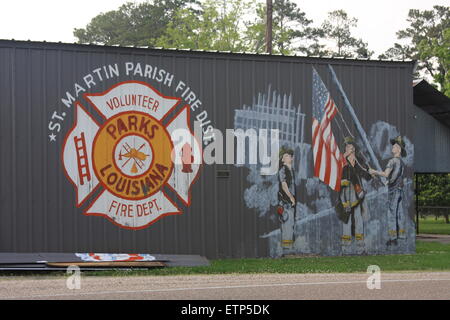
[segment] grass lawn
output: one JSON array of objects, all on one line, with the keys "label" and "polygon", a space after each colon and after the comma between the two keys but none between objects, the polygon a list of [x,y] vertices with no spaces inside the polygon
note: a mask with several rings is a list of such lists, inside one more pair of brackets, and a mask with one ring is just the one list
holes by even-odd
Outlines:
[{"label": "grass lawn", "polygon": [[443,234],[450,235],[450,224],[446,224],[444,218],[440,217],[436,220],[434,216],[426,216],[426,218],[420,218],[419,221],[419,234]]},{"label": "grass lawn", "polygon": [[260,259],[234,259],[212,260],[210,267],[172,268],[150,269],[151,270],[87,272],[82,273],[87,276],[115,276],[138,275],[171,275],[204,274],[249,273],[331,273],[366,272],[369,265],[378,265],[382,271],[440,271],[445,270],[450,271],[450,244],[442,244],[435,242],[425,242],[417,241],[417,253],[413,255],[391,255],[367,256],[323,257],[286,258],[278,259],[272,259],[268,258]]}]

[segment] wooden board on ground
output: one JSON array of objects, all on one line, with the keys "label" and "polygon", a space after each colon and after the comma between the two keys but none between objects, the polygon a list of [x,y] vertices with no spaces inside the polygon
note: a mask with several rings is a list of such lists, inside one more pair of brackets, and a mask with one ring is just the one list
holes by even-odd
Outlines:
[{"label": "wooden board on ground", "polygon": [[62,267],[77,266],[82,268],[85,267],[109,267],[113,268],[132,267],[139,267],[143,268],[156,267],[165,267],[166,265],[165,263],[158,261],[145,261],[141,262],[135,261],[110,261],[106,262],[53,262],[45,264],[50,267]]},{"label": "wooden board on ground", "polygon": [[159,267],[192,267],[209,266],[209,262],[205,257],[197,255],[180,255],[150,254],[155,260],[127,261],[122,260],[110,261],[97,261],[83,260],[79,254],[73,253],[14,253],[0,252],[0,271],[11,270],[59,270],[75,264],[84,270],[98,270],[102,268],[106,270],[113,268],[134,269],[141,269]]}]

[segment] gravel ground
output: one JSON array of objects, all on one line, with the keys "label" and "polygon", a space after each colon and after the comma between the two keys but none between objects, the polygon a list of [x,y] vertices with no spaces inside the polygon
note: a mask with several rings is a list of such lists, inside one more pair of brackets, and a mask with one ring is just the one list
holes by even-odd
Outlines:
[{"label": "gravel ground", "polygon": [[450,300],[450,272],[433,272],[425,273],[409,272],[407,273],[381,273],[381,289],[368,290],[367,285],[368,274],[249,274],[169,276],[91,277],[81,276],[81,289],[71,289],[67,287],[67,277],[8,277],[0,278],[0,299],[124,299],[195,300],[199,299],[238,300],[282,300],[325,299],[439,299]]}]

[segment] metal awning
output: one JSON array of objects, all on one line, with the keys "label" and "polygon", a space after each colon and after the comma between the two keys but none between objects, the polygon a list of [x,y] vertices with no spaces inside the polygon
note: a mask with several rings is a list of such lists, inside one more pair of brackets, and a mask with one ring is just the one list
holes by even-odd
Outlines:
[{"label": "metal awning", "polygon": [[435,88],[424,79],[420,79],[413,82],[413,100],[414,104],[435,118],[443,123],[450,128],[450,98],[445,95]]}]

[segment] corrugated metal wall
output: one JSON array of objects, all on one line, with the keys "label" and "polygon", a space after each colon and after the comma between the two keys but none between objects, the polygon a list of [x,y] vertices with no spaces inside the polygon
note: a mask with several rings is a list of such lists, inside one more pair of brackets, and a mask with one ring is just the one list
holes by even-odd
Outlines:
[{"label": "corrugated metal wall", "polygon": [[[119,228],[103,218],[83,215],[83,208],[77,209],[75,205],[75,189],[64,176],[60,156],[64,137],[72,126],[74,113],[61,102],[67,90],[73,92],[74,83],[82,83],[82,77],[99,66],[130,61],[156,65],[174,74],[177,80],[182,80],[196,92],[202,101],[201,111],[206,110],[214,126],[222,130],[234,127],[234,110],[250,104],[259,92],[266,92],[269,85],[280,93],[291,94],[295,105],[300,104],[306,114],[305,129],[305,141],[311,144],[311,67],[315,66],[329,88],[333,88],[325,65],[332,64],[353,105],[358,107],[357,114],[367,133],[373,123],[380,120],[393,124],[404,135],[411,137],[414,124],[412,117],[412,63],[342,60],[177,51],[8,41],[0,41],[0,196],[0,252],[139,252],[205,255],[209,258],[232,257],[261,257],[269,255],[269,241],[260,236],[280,227],[277,220],[259,216],[254,210],[247,208],[243,199],[245,190],[248,186],[248,169],[225,165],[202,166],[200,177],[192,189],[192,205],[188,208],[176,200],[184,214],[166,217],[147,228],[135,231]],[[55,142],[49,142],[49,120],[55,110],[66,115]],[[145,81],[142,77],[125,76],[122,72],[120,77],[100,82],[88,92],[102,92],[117,82],[131,79]],[[155,81],[147,81],[166,96],[179,96],[174,87],[169,88]],[[229,178],[216,178],[217,169],[231,170]],[[81,98],[82,105],[100,121],[100,116]],[[331,89],[338,106],[343,105],[336,90]]]},{"label": "corrugated metal wall", "polygon": [[450,172],[450,162],[448,156],[450,153],[450,128],[443,124],[427,113],[415,106],[413,108],[415,117],[413,121],[415,125],[414,138],[416,145],[420,147],[415,154],[414,167],[415,171],[419,173],[445,173]]}]

